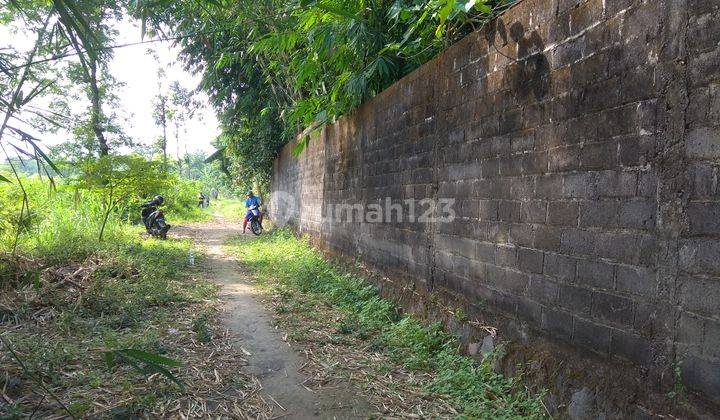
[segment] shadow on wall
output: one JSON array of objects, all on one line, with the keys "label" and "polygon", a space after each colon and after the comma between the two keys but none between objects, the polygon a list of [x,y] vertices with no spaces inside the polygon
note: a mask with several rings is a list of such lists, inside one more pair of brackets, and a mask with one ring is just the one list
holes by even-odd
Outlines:
[{"label": "shadow on wall", "polygon": [[[504,76],[505,86],[510,87],[520,102],[534,99],[538,101],[542,100],[548,92],[550,81],[550,66],[549,61],[544,53],[545,45],[537,30],[526,34],[524,26],[518,22],[513,23],[508,30],[503,20],[499,18],[490,23],[486,35],[486,39],[490,46],[510,60],[518,60],[513,63],[509,64]],[[508,56],[499,51],[495,42],[497,37],[503,42],[503,46],[508,45],[508,37],[517,44],[517,57]]]}]

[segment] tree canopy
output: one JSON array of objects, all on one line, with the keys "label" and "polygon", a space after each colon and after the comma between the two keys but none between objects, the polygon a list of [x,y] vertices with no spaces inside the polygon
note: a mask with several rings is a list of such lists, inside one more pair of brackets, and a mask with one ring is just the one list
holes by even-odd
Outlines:
[{"label": "tree canopy", "polygon": [[[41,154],[33,144],[33,137],[12,124],[13,119],[24,120],[23,113],[32,113],[37,124],[71,127],[76,141],[64,149],[71,154],[102,157],[121,144],[129,144],[112,110],[114,81],[107,70],[115,34],[110,23],[128,13],[141,22],[143,35],[174,40],[181,48],[181,59],[186,69],[201,76],[200,88],[207,93],[221,123],[221,134],[215,141],[222,170],[245,182],[268,180],[273,159],[283,145],[301,133],[307,133],[339,118],[435,56],[438,52],[508,8],[515,0],[263,0],[259,1],[195,0],[134,0],[123,4],[101,0],[8,0],[0,17],[4,23],[20,19],[38,36],[34,48],[23,55],[0,52],[0,86],[5,92],[0,107],[8,119],[0,131],[6,142],[11,136],[30,144],[29,155]],[[176,90],[158,92],[157,122],[164,128],[170,123],[179,131],[191,107],[190,93]],[[62,72],[73,85],[83,87],[90,106],[85,114],[73,117],[58,111],[68,90],[58,81]],[[37,95],[53,92],[59,97],[48,110],[27,106]],[[55,65],[55,59],[71,55],[77,58],[62,66]],[[163,156],[167,159],[167,135],[160,142]],[[307,142],[301,141],[297,153]],[[49,58],[34,62],[39,56]]]},{"label": "tree canopy", "polygon": [[217,145],[232,161],[238,176],[267,179],[274,157],[282,146],[306,129],[316,129],[350,111],[433,57],[444,48],[488,21],[511,5],[513,0],[300,0],[179,1],[160,0],[141,5],[135,14],[158,33],[173,32],[182,48],[182,59],[189,70],[202,75],[202,88],[209,94],[223,128]]}]

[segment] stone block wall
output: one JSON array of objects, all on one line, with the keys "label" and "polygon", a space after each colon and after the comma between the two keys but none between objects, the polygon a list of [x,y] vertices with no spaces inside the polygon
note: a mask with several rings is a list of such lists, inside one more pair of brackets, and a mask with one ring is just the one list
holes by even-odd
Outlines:
[{"label": "stone block wall", "polygon": [[[493,310],[564,346],[611,360],[624,360],[650,373],[649,380],[661,383],[679,366],[679,381],[718,404],[720,397],[720,3],[712,0],[523,0],[489,26],[465,38],[346,117],[316,133],[299,159],[292,156],[290,143],[275,161],[272,190],[289,198],[272,203],[272,218],[289,222],[331,250],[364,261],[368,266],[418,292],[449,291],[466,307]],[[410,222],[407,201],[453,198],[454,221]],[[398,204],[402,220],[394,214],[382,223],[330,216],[338,204],[367,206]],[[440,206],[430,212],[440,217]]]}]

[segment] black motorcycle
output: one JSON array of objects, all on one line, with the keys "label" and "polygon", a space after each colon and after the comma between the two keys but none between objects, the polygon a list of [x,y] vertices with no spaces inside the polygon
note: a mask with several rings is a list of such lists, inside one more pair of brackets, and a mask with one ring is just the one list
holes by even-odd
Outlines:
[{"label": "black motorcycle", "polygon": [[158,208],[164,201],[161,196],[156,196],[153,200],[142,205],[142,210],[141,215],[147,231],[151,236],[161,239],[167,239],[167,233],[171,226],[166,223],[164,212]]}]

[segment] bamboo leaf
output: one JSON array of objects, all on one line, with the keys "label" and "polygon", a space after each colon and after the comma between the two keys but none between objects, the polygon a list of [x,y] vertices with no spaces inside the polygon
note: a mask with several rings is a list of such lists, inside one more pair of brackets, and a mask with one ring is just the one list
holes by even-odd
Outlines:
[{"label": "bamboo leaf", "polygon": [[115,355],[113,351],[107,351],[105,352],[104,353],[104,360],[108,368],[110,368],[114,367],[115,363]]},{"label": "bamboo leaf", "polygon": [[129,364],[137,371],[145,375],[153,373],[159,373],[182,388],[184,389],[184,385],[180,379],[162,365],[169,366],[173,366],[177,367],[182,366],[182,362],[155,354],[136,349],[128,348],[129,349],[114,350],[105,352],[104,358],[108,368],[112,368],[115,364],[115,360],[119,358]]},{"label": "bamboo leaf", "polygon": [[[50,117],[37,110],[33,110],[31,109],[27,111],[37,116],[56,127],[60,128],[64,128],[66,126],[65,125]],[[63,116],[62,116],[65,120],[67,118]],[[54,115],[55,113],[50,112]]]},{"label": "bamboo leaf", "polygon": [[[15,149],[18,153],[26,156],[32,159],[35,157],[35,156],[22,148],[12,143],[8,143],[10,142],[6,143],[8,144]],[[21,160],[22,162],[22,159],[18,156]]]},{"label": "bamboo leaf", "polygon": [[[97,52],[95,48],[97,41],[95,34],[90,26],[81,10],[83,9],[77,5],[74,0],[52,0],[59,15],[61,23],[64,25],[66,30],[78,53],[85,53],[93,60],[97,60]],[[74,39],[72,34],[76,34],[82,45],[82,49]]]},{"label": "bamboo leaf", "polygon": [[35,97],[43,92],[49,87],[55,83],[54,81],[49,81],[44,83],[42,82],[38,83],[38,85],[34,88],[31,91],[24,99],[22,102],[23,106],[24,105],[28,103]]},{"label": "bamboo leaf", "polygon": [[[105,362],[111,369],[115,364],[115,359],[119,358],[131,365],[136,370],[145,375],[155,373],[159,373],[176,384],[184,390],[185,386],[179,378],[162,365],[169,366],[182,366],[181,362],[157,354],[135,349],[123,349],[105,352]],[[140,366],[141,362],[144,366]]]},{"label": "bamboo leaf", "polygon": [[[21,136],[23,141],[29,143],[32,147],[35,153],[39,155],[56,173],[61,175],[59,168],[55,164],[35,142],[40,140],[29,134],[15,127],[8,126],[8,129],[15,132]],[[17,150],[21,151],[23,150],[15,146]],[[24,151],[22,152],[26,154],[30,154],[28,152]]]},{"label": "bamboo leaf", "polygon": [[447,19],[451,13],[455,8],[456,2],[455,0],[446,0],[446,2],[444,6],[438,11],[438,18],[441,24],[444,24]]},{"label": "bamboo leaf", "polygon": [[144,362],[148,362],[163,365],[179,367],[184,365],[181,362],[152,353],[130,348],[130,349],[119,350],[127,355]]},{"label": "bamboo leaf", "polygon": [[492,14],[493,10],[487,3],[486,5],[486,0],[481,3],[476,3],[475,8],[481,12],[489,15]]},{"label": "bamboo leaf", "polygon": [[354,13],[340,8],[326,2],[324,3],[318,3],[313,6],[327,12],[334,14],[338,16],[345,17],[349,19],[358,21],[363,22],[367,22],[362,17]]},{"label": "bamboo leaf", "polygon": [[300,155],[308,145],[309,144],[310,136],[304,136],[303,139],[298,142],[295,146],[292,151],[293,156],[295,157],[299,157]]},{"label": "bamboo leaf", "polygon": [[114,352],[113,350],[113,355],[117,358],[129,364],[137,371],[143,374],[147,374],[146,370],[140,365],[138,361],[131,357],[126,356],[123,352],[119,350],[115,350]]},{"label": "bamboo leaf", "polygon": [[157,364],[150,362],[146,362],[146,367],[152,372],[156,372],[161,374],[173,382],[177,384],[180,388],[184,389],[184,385],[181,380],[173,374],[166,368]]}]

